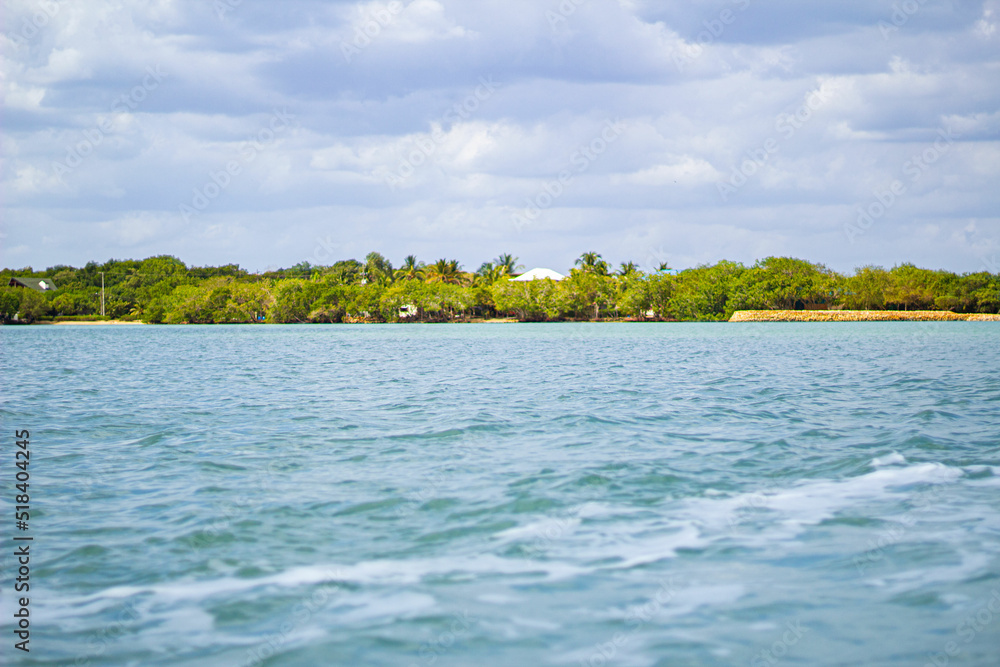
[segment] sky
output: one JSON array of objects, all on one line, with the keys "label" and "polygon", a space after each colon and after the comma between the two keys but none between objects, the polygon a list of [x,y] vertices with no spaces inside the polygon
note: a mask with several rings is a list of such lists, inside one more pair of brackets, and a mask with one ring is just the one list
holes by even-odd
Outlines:
[{"label": "sky", "polygon": [[613,264],[631,260],[648,271],[663,262],[680,269],[727,259],[748,263],[774,255],[804,258],[844,272],[872,263],[888,267],[904,262],[961,272],[1000,269],[1000,0],[403,0],[368,2],[320,0],[4,0],[0,16],[0,266],[43,267],[170,254],[192,265],[237,264],[254,271],[382,253],[398,265],[411,252],[421,260],[458,259],[467,270],[506,252],[526,266],[566,271],[584,251],[596,251]]}]

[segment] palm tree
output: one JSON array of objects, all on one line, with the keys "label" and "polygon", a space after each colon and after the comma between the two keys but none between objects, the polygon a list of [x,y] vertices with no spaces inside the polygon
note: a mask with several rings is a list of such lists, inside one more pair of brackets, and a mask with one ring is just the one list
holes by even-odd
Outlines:
[{"label": "palm tree", "polygon": [[452,260],[440,259],[426,268],[427,282],[436,282],[456,284],[460,284],[463,279],[461,268],[457,260]]},{"label": "palm tree", "polygon": [[483,285],[488,286],[494,284],[507,274],[507,265],[502,266],[496,265],[492,262],[484,262],[473,276],[473,285]]},{"label": "palm tree", "polygon": [[607,275],[608,270],[608,266],[607,262],[603,260],[601,255],[595,252],[585,252],[573,263],[577,266],[580,266],[583,271],[595,273],[599,275]]},{"label": "palm tree", "polygon": [[395,271],[395,275],[396,279],[403,279],[410,280],[423,279],[424,269],[423,263],[418,262],[416,256],[411,254],[405,257],[403,263],[400,268]]},{"label": "palm tree", "polygon": [[376,283],[385,285],[391,283],[394,277],[394,273],[392,265],[384,256],[377,252],[371,252],[366,257],[366,262],[363,269],[363,275],[366,283]]},{"label": "palm tree", "polygon": [[517,262],[518,258],[513,256],[508,253],[505,253],[496,258],[493,263],[501,270],[501,275],[512,275],[525,267],[522,265],[518,265]]},{"label": "palm tree", "polygon": [[669,267],[667,262],[662,262],[657,266],[657,271],[661,273],[664,272],[672,270],[671,267]]},{"label": "palm tree", "polygon": [[636,264],[631,261],[621,263],[618,275],[624,278],[628,278],[633,276],[639,274],[639,270]]}]

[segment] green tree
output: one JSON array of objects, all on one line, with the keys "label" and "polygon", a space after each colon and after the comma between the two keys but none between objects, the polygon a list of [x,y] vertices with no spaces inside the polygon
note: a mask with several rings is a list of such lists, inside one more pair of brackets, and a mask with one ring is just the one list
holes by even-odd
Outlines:
[{"label": "green tree", "polygon": [[886,300],[886,292],[889,286],[890,280],[888,272],[882,267],[870,265],[856,269],[854,275],[846,279],[843,302],[848,309],[863,310],[884,309]]},{"label": "green tree", "polygon": [[886,302],[897,309],[901,307],[905,310],[919,310],[933,307],[935,295],[935,276],[933,271],[918,268],[912,264],[902,264],[889,271],[889,283],[886,289],[885,296]]},{"label": "green tree", "polygon": [[599,275],[607,275],[609,271],[609,267],[607,262],[603,260],[601,255],[595,252],[585,252],[575,261],[574,265],[580,267],[581,270]]},{"label": "green tree", "polygon": [[592,269],[572,269],[569,276],[558,284],[565,295],[567,308],[578,318],[599,319],[602,312],[613,308],[616,291],[616,283],[612,277]]},{"label": "green tree", "polygon": [[492,262],[496,267],[500,269],[502,276],[511,276],[517,273],[525,267],[517,263],[519,259],[508,253],[503,253]]},{"label": "green tree", "polygon": [[741,278],[746,269],[742,264],[725,260],[713,265],[704,265],[683,271],[676,277],[673,283],[674,288],[668,304],[668,314],[672,319],[706,321],[729,319],[734,311],[742,307],[742,301],[738,292]]},{"label": "green tree", "polygon": [[507,274],[507,267],[489,262],[484,262],[476,272],[473,281],[473,285],[478,286],[489,286],[504,278]]},{"label": "green tree", "polygon": [[627,279],[641,275],[641,272],[636,264],[631,261],[621,263],[619,270],[617,274],[621,277]]},{"label": "green tree", "polygon": [[20,304],[20,299],[15,290],[18,288],[0,287],[0,320],[9,321],[17,314]]},{"label": "green tree", "polygon": [[344,285],[351,285],[358,284],[362,281],[365,268],[361,263],[354,259],[350,259],[336,262],[324,271],[324,280],[333,282]]},{"label": "green tree", "polygon": [[543,321],[563,317],[565,297],[559,283],[548,279],[522,282],[505,279],[497,282],[489,289],[498,313],[512,313],[521,321]]},{"label": "green tree", "polygon": [[52,308],[56,315],[92,315],[96,313],[98,308],[97,300],[94,295],[86,292],[74,291],[73,292],[60,290],[51,302]]},{"label": "green tree", "polygon": [[834,274],[826,267],[797,259],[781,257],[770,257],[759,261],[742,273],[735,287],[734,296],[739,308],[752,309],[771,309],[788,310],[806,307],[811,304],[828,303],[833,300],[833,288]]},{"label": "green tree", "polygon": [[1000,275],[994,275],[984,271],[965,275],[960,278],[959,292],[965,312],[994,313],[1000,312]]},{"label": "green tree", "polygon": [[457,260],[451,260],[441,259],[425,268],[426,282],[433,283],[440,282],[454,284],[460,284],[464,279],[460,266]]},{"label": "green tree", "polygon": [[266,316],[268,321],[278,323],[299,323],[308,321],[309,315],[313,310],[313,304],[316,300],[322,287],[321,283],[300,279],[288,279],[277,282],[274,292],[274,299]]},{"label": "green tree", "polygon": [[624,290],[618,302],[623,313],[628,316],[645,319],[651,311],[654,318],[662,319],[667,317],[669,303],[673,290],[673,277],[667,274],[656,274],[649,276],[645,276],[626,282]]},{"label": "green tree", "polygon": [[381,298],[387,289],[381,284],[376,282],[362,285],[355,285],[347,287],[345,295],[345,311],[347,316],[358,318],[370,318],[377,319],[381,316],[380,305]]},{"label": "green tree", "polygon": [[18,318],[23,321],[30,322],[37,321],[49,315],[51,311],[50,302],[43,293],[29,288],[16,288],[20,296],[17,314]]},{"label": "green tree", "polygon": [[275,300],[267,284],[261,283],[244,283],[236,282],[229,286],[227,299],[214,314],[214,321],[218,323],[255,323],[273,306]]},{"label": "green tree", "polygon": [[400,277],[394,284],[384,291],[379,301],[379,310],[383,319],[387,321],[394,322],[404,319],[424,319],[425,313],[423,309],[427,285],[416,278]]},{"label": "green tree", "polygon": [[400,268],[395,271],[395,278],[398,280],[422,280],[424,265],[417,260],[416,256],[411,254],[406,256]]},{"label": "green tree", "polygon": [[383,256],[380,253],[372,251],[367,255],[362,274],[365,282],[385,286],[391,284],[394,278],[394,272],[392,264]]}]

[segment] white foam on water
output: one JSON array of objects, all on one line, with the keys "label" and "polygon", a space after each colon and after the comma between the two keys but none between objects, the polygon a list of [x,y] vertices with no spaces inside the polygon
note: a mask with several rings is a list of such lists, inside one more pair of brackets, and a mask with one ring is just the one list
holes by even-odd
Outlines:
[{"label": "white foam on water", "polygon": [[535,541],[556,540],[572,533],[581,522],[580,517],[568,517],[564,518],[550,517],[521,526],[517,526],[497,533],[494,538],[504,541],[510,541],[531,540]]},{"label": "white foam on water", "polygon": [[732,605],[745,595],[747,587],[742,584],[717,584],[719,585],[690,586],[679,590],[669,604],[665,605],[663,616],[672,617],[686,615],[703,606],[719,607]]},{"label": "white foam on water", "polygon": [[906,458],[897,452],[893,452],[885,457],[877,457],[872,460],[871,465],[873,467],[881,467],[893,465],[901,465],[906,464]]},{"label": "white foam on water", "polygon": [[992,559],[985,554],[962,554],[961,562],[955,565],[947,565],[924,567],[917,569],[911,569],[885,576],[877,580],[870,581],[871,584],[881,588],[886,588],[891,595],[897,595],[916,590],[935,587],[937,585],[966,581],[979,574],[989,571]]},{"label": "white foam on water", "polygon": [[[369,595],[365,596],[364,604],[355,609],[337,615],[338,624],[343,623],[352,624],[365,623],[369,625],[371,621],[380,620],[387,622],[391,622],[401,617],[411,616],[435,607],[436,601],[430,594],[402,591],[388,596],[373,597]],[[350,596],[356,598],[361,596]]]},{"label": "white foam on water", "polygon": [[[625,622],[626,629],[593,637],[594,643],[562,656],[563,661],[574,664],[581,662],[588,664],[595,655],[601,656],[600,646],[612,640],[615,634],[623,635],[625,640],[618,643],[613,659],[614,664],[631,665],[652,665],[655,661],[650,659],[650,649],[653,643],[663,638],[663,633],[669,631],[674,639],[684,633],[678,629],[676,619],[691,614],[703,607],[722,607],[734,605],[746,592],[745,586],[738,584],[704,585],[690,583],[678,585],[666,599],[661,600],[656,597],[661,591],[657,589],[650,589],[648,598],[626,607],[616,607],[596,613],[596,620]],[[656,627],[655,635],[648,632],[649,627]]]},{"label": "white foam on water", "polygon": [[531,629],[536,629],[553,632],[560,630],[563,626],[561,624],[550,621],[534,618],[527,618],[515,615],[510,617],[510,622],[514,625]]},{"label": "white foam on water", "polygon": [[769,632],[779,627],[778,625],[770,621],[757,621],[759,622],[754,622],[747,625],[748,628],[754,631],[762,632],[767,631]]},{"label": "white foam on water", "polygon": [[638,543],[631,545],[635,554],[625,558],[616,568],[630,568],[655,562],[676,556],[678,549],[685,548],[697,548],[707,545],[708,541],[703,538],[700,531],[693,524],[683,524],[678,532],[656,536]]},{"label": "white foam on water", "polygon": [[522,603],[525,599],[522,597],[503,594],[484,594],[476,597],[476,599],[487,604],[504,605],[510,605]]},{"label": "white foam on water", "polygon": [[972,466],[968,466],[963,469],[970,474],[979,475],[988,472],[989,476],[980,477],[969,481],[970,484],[984,486],[1000,486],[1000,467],[985,465],[976,465]]},{"label": "white foam on water", "polygon": [[655,518],[629,523],[581,525],[562,543],[556,540],[546,545],[549,553],[569,559],[599,560],[612,558],[617,560],[613,565],[601,565],[598,569],[625,569],[645,565],[676,556],[679,549],[702,549],[717,541],[733,539],[749,547],[767,547],[777,541],[793,541],[805,530],[846,510],[892,497],[903,497],[896,489],[916,484],[946,485],[964,476],[963,470],[935,463],[904,466],[880,467],[869,473],[842,480],[808,480],[784,488],[771,486],[756,493],[744,493],[726,497],[715,496],[691,498],[662,506]]},{"label": "white foam on water", "polygon": [[870,473],[842,480],[808,480],[788,488],[768,488],[756,493],[746,493],[723,499],[699,498],[688,501],[687,515],[708,533],[728,532],[733,536],[751,538],[740,531],[740,525],[768,515],[770,527],[765,537],[794,537],[806,526],[820,523],[853,506],[890,497],[894,488],[917,484],[944,484],[952,482],[964,475],[963,470],[936,463],[925,463],[901,467],[881,467]]},{"label": "white foam on water", "polygon": [[[868,473],[841,480],[807,480],[784,487],[769,486],[755,493],[745,493],[729,496],[714,495],[690,498],[661,506],[652,517],[625,522],[580,523],[575,519],[548,518],[498,533],[497,537],[504,540],[535,539],[553,557],[572,562],[614,559],[614,564],[595,566],[599,569],[628,569],[675,557],[678,550],[704,548],[719,540],[734,539],[747,546],[764,547],[781,540],[793,541],[805,530],[846,510],[893,497],[900,498],[909,491],[900,488],[917,484],[944,485],[963,477],[964,470],[935,463],[900,465],[901,457],[889,456],[892,465],[880,466]],[[621,515],[617,508],[606,507],[598,515]],[[640,513],[649,516],[649,508]]]},{"label": "white foam on water", "polygon": [[216,596],[242,594],[274,588],[286,590],[322,584],[333,587],[343,583],[362,585],[389,586],[416,584],[426,577],[464,574],[541,575],[550,581],[568,578],[585,573],[590,570],[559,562],[543,562],[525,559],[510,559],[488,554],[482,556],[404,560],[382,560],[366,561],[353,565],[308,566],[293,568],[273,575],[248,579],[225,577],[212,580],[171,582],[144,586],[116,586],[91,595],[60,601],[59,606],[72,609],[72,614],[77,615],[81,609],[101,609],[111,602],[142,595],[152,596],[151,602],[160,604],[199,603]]}]

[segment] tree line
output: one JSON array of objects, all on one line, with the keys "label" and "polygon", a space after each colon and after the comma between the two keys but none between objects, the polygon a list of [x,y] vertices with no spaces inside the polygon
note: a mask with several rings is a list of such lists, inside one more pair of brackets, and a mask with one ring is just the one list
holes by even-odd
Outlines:
[{"label": "tree line", "polygon": [[321,267],[304,262],[289,268],[252,274],[234,264],[216,267],[190,267],[172,255],[88,264],[82,268],[60,265],[42,271],[2,269],[2,286],[13,276],[51,279],[58,289],[45,293],[28,288],[0,287],[0,320],[29,322],[50,319],[98,319],[101,311],[101,281],[103,273],[106,318],[159,323],[244,323],[439,322],[508,317],[524,321],[623,319],[675,321],[714,321],[728,319],[735,310],[806,309],[946,310],[964,313],[1000,313],[1000,275],[986,272],[959,274],[904,264],[890,268],[865,266],[846,276],[819,264],[787,257],[768,257],[748,266],[728,260],[675,272],[665,265],[646,273],[629,261],[614,269],[595,251],[582,254],[565,280],[511,281],[523,269],[509,253],[466,272],[456,259],[425,263],[410,255],[397,268],[381,254],[372,251],[363,261],[348,259]]}]

